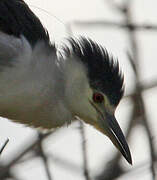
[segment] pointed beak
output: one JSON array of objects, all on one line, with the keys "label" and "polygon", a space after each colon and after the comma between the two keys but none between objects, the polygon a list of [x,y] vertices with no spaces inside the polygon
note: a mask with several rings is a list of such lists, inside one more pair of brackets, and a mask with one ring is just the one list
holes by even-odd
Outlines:
[{"label": "pointed beak", "polygon": [[131,155],[129,148],[122,131],[117,121],[114,116],[115,115],[111,115],[107,112],[105,112],[105,118],[99,118],[102,120],[99,120],[101,127],[97,128],[98,129],[103,133],[107,135],[110,139],[112,142],[122,154],[124,157],[128,162],[128,163],[132,164],[132,160]]}]

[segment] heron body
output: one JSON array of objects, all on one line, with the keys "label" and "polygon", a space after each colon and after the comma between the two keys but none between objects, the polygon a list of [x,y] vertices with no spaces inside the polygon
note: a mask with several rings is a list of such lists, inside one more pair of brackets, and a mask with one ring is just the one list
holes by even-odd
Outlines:
[{"label": "heron body", "polygon": [[[18,40],[14,38],[13,42],[9,40],[9,50],[10,52],[14,51],[14,55],[10,61],[8,65],[3,66],[0,75],[0,106],[3,108],[0,108],[0,115],[4,117],[30,125],[36,127],[51,128],[63,125],[68,119],[72,119],[71,113],[68,110],[64,102],[64,95],[62,86],[63,84],[63,75],[59,68],[55,62],[57,60],[54,49],[52,49],[52,52],[48,52],[45,46],[42,42],[39,43],[32,49],[28,41],[24,37],[20,37]],[[1,45],[8,50],[8,43],[5,45],[6,42],[1,41]],[[16,43],[17,49],[14,44],[14,43]],[[4,34],[1,35],[6,38]],[[1,59],[3,58],[1,55]]]},{"label": "heron body", "polygon": [[72,121],[77,117],[81,118],[84,122],[89,124],[108,136],[116,147],[118,148],[130,164],[132,162],[129,149],[122,132],[114,116],[115,109],[123,95],[124,90],[122,73],[119,68],[118,62],[114,61],[113,57],[108,54],[107,50],[95,42],[87,38],[82,37],[78,39],[72,38],[68,40],[68,45],[64,45],[58,57],[57,52],[57,48],[50,41],[48,32],[42,25],[40,21],[22,0],[1,0],[0,3],[0,116],[7,118],[20,123],[35,127],[40,127],[50,129],[63,126],[63,125]]}]

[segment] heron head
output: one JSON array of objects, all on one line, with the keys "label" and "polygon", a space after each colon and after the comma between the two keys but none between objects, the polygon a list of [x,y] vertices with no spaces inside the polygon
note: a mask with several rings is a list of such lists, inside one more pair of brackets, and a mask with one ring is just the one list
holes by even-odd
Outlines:
[{"label": "heron head", "polygon": [[123,76],[119,68],[119,65],[117,61],[114,61],[113,57],[109,55],[106,49],[89,39],[81,38],[80,40],[70,39],[70,47],[64,49],[67,55],[66,56],[68,62],[66,70],[66,98],[70,108],[74,115],[82,119],[84,122],[89,124],[96,128],[96,129],[109,137],[112,142],[119,150],[128,162],[131,164],[132,162],[130,151],[122,131],[114,115],[116,108],[124,93]]}]

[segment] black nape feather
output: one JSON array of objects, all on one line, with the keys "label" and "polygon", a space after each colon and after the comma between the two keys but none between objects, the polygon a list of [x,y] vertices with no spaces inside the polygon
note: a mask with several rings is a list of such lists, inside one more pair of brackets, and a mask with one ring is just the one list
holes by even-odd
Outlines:
[{"label": "black nape feather", "polygon": [[78,57],[79,60],[85,65],[87,69],[90,86],[96,90],[101,91],[108,97],[112,105],[117,106],[124,93],[124,86],[123,84],[124,78],[121,71],[120,70],[118,61],[115,61],[112,56],[108,54],[107,50],[93,41],[92,40],[81,37],[80,39],[75,39],[71,38],[69,41],[71,46],[64,49],[67,57],[72,55]]},{"label": "black nape feather", "polygon": [[47,30],[45,30],[45,29],[38,18],[30,9],[26,3],[22,0],[0,0],[0,31],[1,31],[7,34],[12,35],[16,37],[20,37],[20,35],[23,35],[29,42],[33,47],[37,42],[41,40],[47,42],[45,43],[49,43],[49,36]]}]

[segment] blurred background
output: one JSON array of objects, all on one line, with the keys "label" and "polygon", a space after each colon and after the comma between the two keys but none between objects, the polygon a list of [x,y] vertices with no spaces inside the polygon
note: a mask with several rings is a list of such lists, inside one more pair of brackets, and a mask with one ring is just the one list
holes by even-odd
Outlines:
[{"label": "blurred background", "polygon": [[82,0],[26,0],[26,2],[48,30],[52,41],[58,45],[63,42],[70,36],[78,36],[82,35],[90,38],[102,45],[118,59],[125,78],[125,94],[116,111],[116,117],[126,136],[132,154],[133,162],[133,166],[129,165],[111,143],[109,139],[91,127],[86,125],[81,122],[76,122],[71,125],[58,129],[53,130],[52,133],[40,133],[35,130],[25,126],[10,122],[9,120],[1,118],[0,135],[0,147],[2,147],[8,137],[9,142],[3,151],[0,158],[0,180],[102,180],[156,180],[157,165],[156,162],[157,158],[156,154],[157,150],[157,55],[157,2],[144,0]]}]

